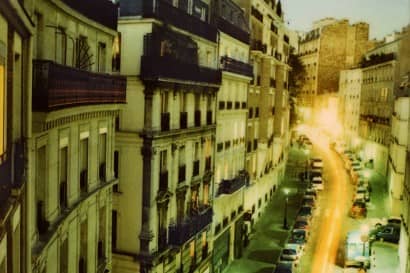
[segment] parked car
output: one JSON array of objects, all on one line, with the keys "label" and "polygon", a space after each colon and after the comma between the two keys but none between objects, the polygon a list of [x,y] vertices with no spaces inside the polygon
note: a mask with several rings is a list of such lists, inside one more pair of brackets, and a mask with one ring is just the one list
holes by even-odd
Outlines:
[{"label": "parked car", "polygon": [[290,261],[282,261],[278,262],[273,272],[276,273],[293,273],[295,272],[294,267],[295,269],[295,265]]},{"label": "parked car", "polygon": [[317,193],[316,189],[312,188],[308,188],[307,190],[306,188],[305,195],[306,196],[313,196],[316,201],[317,199]]},{"label": "parked car", "polygon": [[319,168],[323,168],[323,162],[321,158],[316,157],[311,159],[311,164],[312,168],[318,167]]},{"label": "parked car", "polygon": [[359,186],[360,187],[357,187],[354,199],[363,199],[367,202],[370,201],[370,194],[367,188]]},{"label": "parked car", "polygon": [[297,215],[296,220],[305,220],[309,222],[311,221],[312,217],[313,210],[312,207],[308,206],[302,206],[299,210],[299,211]]},{"label": "parked car", "polygon": [[307,195],[302,198],[302,206],[309,206],[313,208],[316,208],[316,204],[315,197],[310,195]]},{"label": "parked car", "polygon": [[352,207],[350,211],[350,216],[353,218],[365,218],[367,215],[367,211],[366,204],[365,200],[361,199],[359,199],[354,201]]},{"label": "parked car", "polygon": [[357,185],[358,187],[362,187],[366,188],[370,193],[372,190],[371,183],[366,179],[364,179],[360,177],[359,177]]},{"label": "parked car", "polygon": [[297,261],[299,258],[297,247],[293,247],[295,248],[283,248],[280,254],[280,261]]},{"label": "parked car", "polygon": [[301,245],[305,245],[305,244],[307,240],[307,231],[303,229],[293,229],[289,240],[289,241],[287,242]]},{"label": "parked car", "polygon": [[324,189],[324,185],[323,182],[322,177],[317,176],[312,178],[312,187],[318,190],[322,190]]},{"label": "parked car", "polygon": [[378,240],[383,241],[391,242],[394,243],[398,243],[400,239],[400,225],[396,224],[387,224],[382,226],[381,226],[374,229],[374,230],[370,231],[369,236],[370,241]]},{"label": "parked car", "polygon": [[296,220],[293,227],[295,229],[302,229],[306,231],[306,236],[308,237],[310,233],[309,230],[309,226],[310,226],[308,221],[306,220],[298,219],[300,220]]}]

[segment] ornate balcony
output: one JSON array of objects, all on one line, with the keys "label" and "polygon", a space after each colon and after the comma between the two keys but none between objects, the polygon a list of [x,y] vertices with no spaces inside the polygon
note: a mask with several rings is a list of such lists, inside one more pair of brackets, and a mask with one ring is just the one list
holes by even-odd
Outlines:
[{"label": "ornate balcony", "polygon": [[85,1],[69,0],[61,0],[68,6],[77,11],[86,17],[99,23],[113,30],[117,30],[118,6],[110,1],[106,0],[89,0]]},{"label": "ornate balcony", "polygon": [[33,62],[33,111],[43,111],[47,112],[76,106],[98,104],[105,104],[126,103],[126,78],[121,76],[115,76],[106,74],[89,72],[58,64],[51,61],[43,60],[37,60]]},{"label": "ornate balcony", "polygon": [[186,218],[185,221],[179,224],[174,224],[169,226],[168,231],[169,236],[168,241],[168,245],[175,245],[179,246],[184,244],[192,237],[200,232],[212,222],[212,217],[213,213],[212,208],[208,206],[205,206],[197,212],[198,213]]},{"label": "ornate balcony", "polygon": [[246,172],[242,171],[234,178],[229,180],[222,180],[218,188],[218,195],[225,194],[230,194],[234,193],[243,187],[247,184],[247,180],[249,180],[249,176]]},{"label": "ornate balcony", "polygon": [[183,9],[175,7],[167,1],[163,0],[146,0],[142,1],[128,0],[121,0],[120,5],[120,16],[132,16],[139,15],[148,18],[154,18],[184,30],[202,37],[208,40],[215,42],[217,41],[217,29],[213,26],[194,15],[189,14]]},{"label": "ornate balcony", "polygon": [[235,38],[240,41],[245,42],[243,43],[249,44],[250,40],[250,34],[246,31],[242,29],[228,21],[221,17],[216,18],[216,24],[218,29],[219,29],[223,32]]},{"label": "ornate balcony", "polygon": [[141,56],[141,75],[140,77],[144,80],[158,81],[162,79],[171,79],[195,82],[198,83],[204,83],[209,84],[220,85],[221,81],[221,71],[219,70],[198,66],[200,65],[189,63],[185,63],[172,57],[164,56]]},{"label": "ornate balcony", "polygon": [[221,56],[221,68],[226,71],[239,74],[246,76],[253,77],[253,68],[250,64],[239,61],[234,59],[227,56],[223,56],[222,58]]}]

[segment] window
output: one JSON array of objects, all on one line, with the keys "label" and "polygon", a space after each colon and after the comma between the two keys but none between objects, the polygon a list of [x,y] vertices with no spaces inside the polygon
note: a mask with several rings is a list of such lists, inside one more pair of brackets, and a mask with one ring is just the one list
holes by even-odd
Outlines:
[{"label": "window", "polygon": [[5,82],[6,84],[5,75],[5,54],[6,48],[4,43],[0,42],[0,165],[3,159],[3,156],[6,150],[6,105],[5,100],[6,96],[6,89]]},{"label": "window", "polygon": [[160,152],[160,172],[162,173],[166,171],[167,171],[167,151],[165,150]]},{"label": "window", "polygon": [[55,33],[55,38],[56,42],[55,49],[55,60],[57,63],[65,65],[66,63],[67,40],[67,35],[66,37],[65,29],[58,27]]},{"label": "window", "polygon": [[98,43],[98,72],[106,72],[106,66],[105,68],[106,58],[106,47],[105,43],[100,43],[102,42]]},{"label": "window", "polygon": [[106,180],[106,144],[107,134],[105,133],[103,133],[99,135],[99,152],[98,156],[99,156],[98,160],[99,166],[99,177],[102,182],[105,182]]},{"label": "window", "polygon": [[83,138],[85,139],[80,140],[80,156],[79,160],[80,174],[80,192],[85,194],[88,190],[88,138]]},{"label": "window", "polygon": [[59,201],[60,209],[64,209],[67,208],[67,189],[68,163],[68,147],[66,146],[61,148],[60,149],[60,158],[59,163],[60,177],[59,182],[60,180],[60,197]]}]

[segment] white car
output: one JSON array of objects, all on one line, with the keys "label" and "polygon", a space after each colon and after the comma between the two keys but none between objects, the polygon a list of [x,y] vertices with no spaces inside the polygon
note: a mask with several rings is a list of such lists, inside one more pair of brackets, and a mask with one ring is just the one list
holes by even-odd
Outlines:
[{"label": "white car", "polygon": [[318,176],[314,177],[313,176],[312,183],[312,187],[317,190],[324,190],[324,186],[323,182],[322,177]]}]

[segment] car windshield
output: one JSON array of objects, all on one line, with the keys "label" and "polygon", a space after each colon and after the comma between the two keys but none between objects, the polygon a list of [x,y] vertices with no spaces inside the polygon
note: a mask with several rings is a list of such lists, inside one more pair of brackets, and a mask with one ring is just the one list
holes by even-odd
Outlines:
[{"label": "car windshield", "polygon": [[292,234],[292,237],[295,239],[304,239],[305,237],[305,232],[302,230],[294,230]]}]

